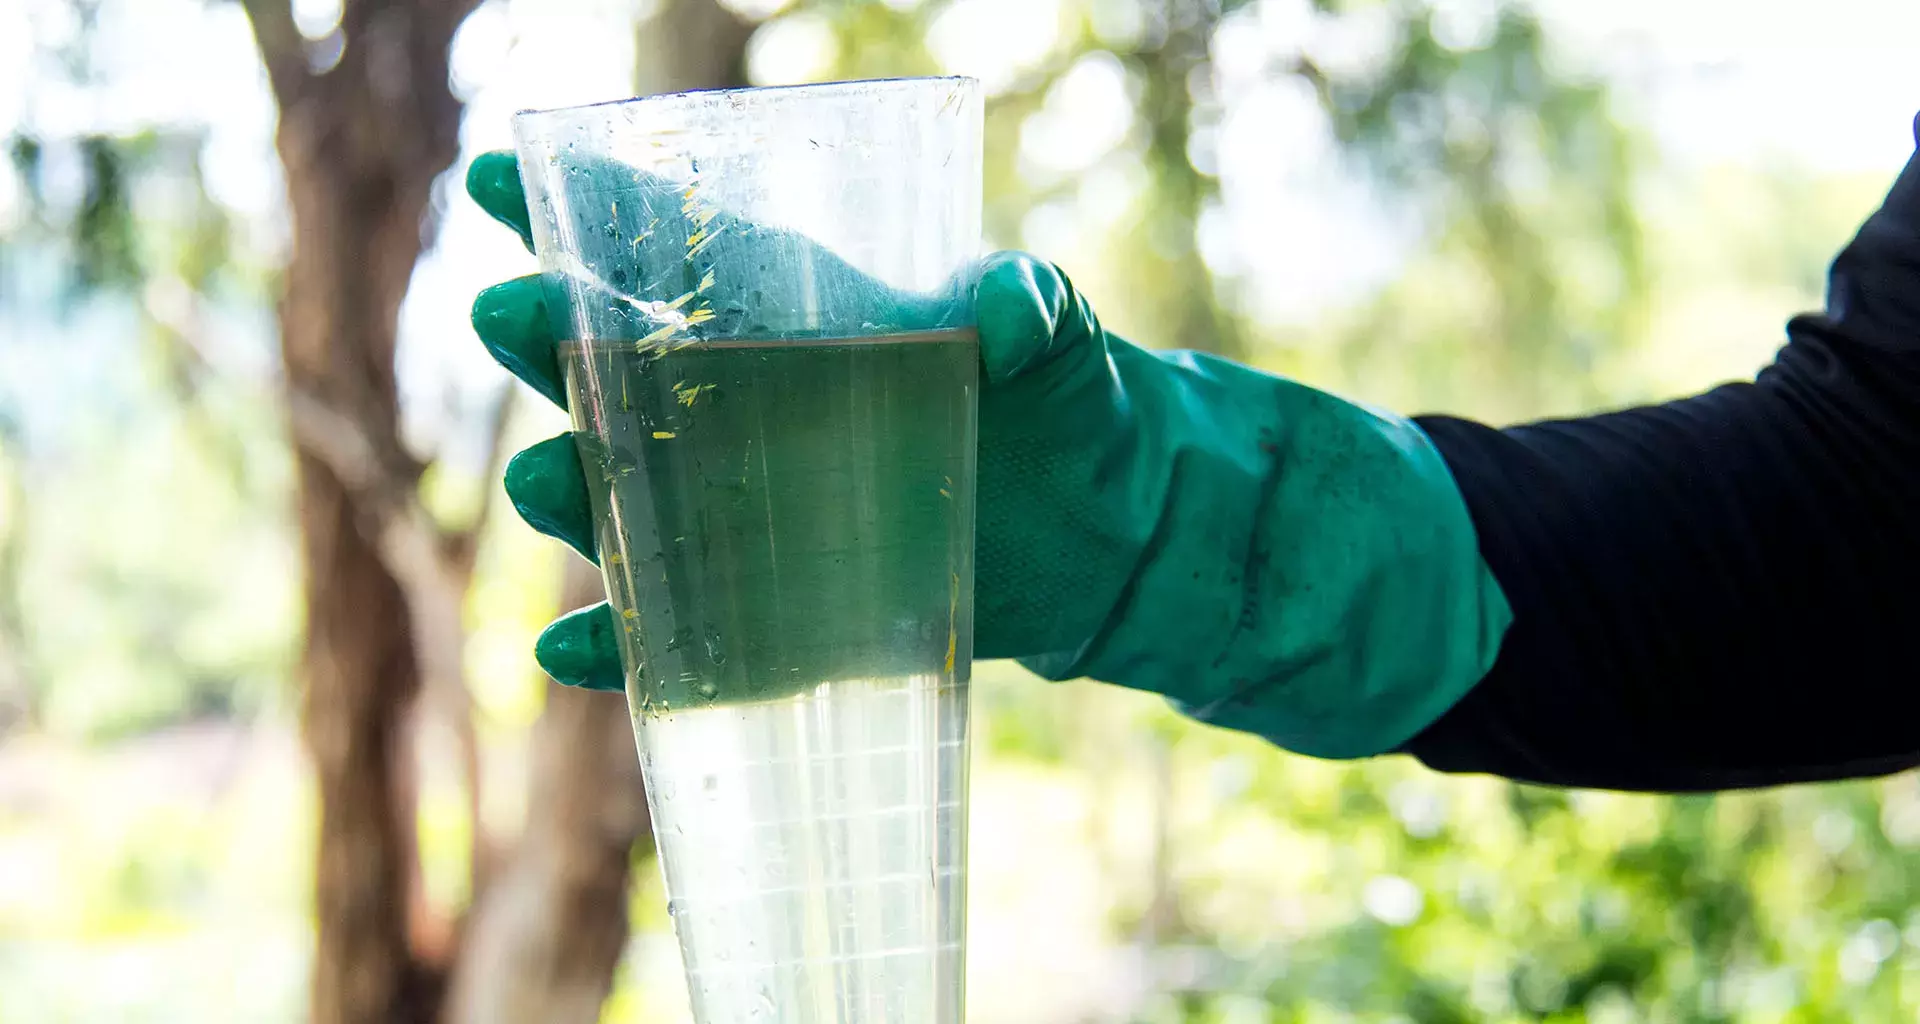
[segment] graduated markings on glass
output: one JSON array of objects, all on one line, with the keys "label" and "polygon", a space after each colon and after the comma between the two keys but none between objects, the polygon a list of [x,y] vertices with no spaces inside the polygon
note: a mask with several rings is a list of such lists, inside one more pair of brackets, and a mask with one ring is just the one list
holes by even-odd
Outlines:
[{"label": "graduated markings on glass", "polygon": [[962,993],[965,884],[964,790],[971,607],[961,599],[970,572],[977,343],[971,330],[820,341],[731,341],[640,347],[629,341],[563,346],[589,480],[612,603],[620,612],[630,700],[673,910],[698,1016],[717,1021],[815,1022],[874,1020],[959,1024]]}]

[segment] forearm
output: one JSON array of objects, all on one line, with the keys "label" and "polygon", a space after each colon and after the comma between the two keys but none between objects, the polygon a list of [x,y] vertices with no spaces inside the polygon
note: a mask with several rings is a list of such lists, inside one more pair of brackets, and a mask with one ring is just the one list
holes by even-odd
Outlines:
[{"label": "forearm", "polygon": [[1449,464],[1474,520],[1483,553],[1515,614],[1495,667],[1471,694],[1404,748],[1438,769],[1492,772],[1538,782],[1650,790],[1718,789],[1877,774],[1920,763],[1920,653],[1912,638],[1920,615],[1920,327],[1920,163],[1915,163],[1834,266],[1827,312],[1793,321],[1788,348],[1757,380],[1668,405],[1500,431],[1444,417],[1420,421]]}]

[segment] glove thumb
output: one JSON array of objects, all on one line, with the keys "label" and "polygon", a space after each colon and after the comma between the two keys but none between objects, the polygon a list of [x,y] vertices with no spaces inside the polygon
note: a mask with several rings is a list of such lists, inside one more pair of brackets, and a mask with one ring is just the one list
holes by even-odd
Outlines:
[{"label": "glove thumb", "polygon": [[1055,372],[1079,360],[1072,357],[1093,351],[1090,342],[1098,336],[1099,326],[1089,306],[1058,268],[1024,253],[1010,251],[993,253],[983,261],[975,304],[983,363],[989,384],[998,384],[1044,372]]}]

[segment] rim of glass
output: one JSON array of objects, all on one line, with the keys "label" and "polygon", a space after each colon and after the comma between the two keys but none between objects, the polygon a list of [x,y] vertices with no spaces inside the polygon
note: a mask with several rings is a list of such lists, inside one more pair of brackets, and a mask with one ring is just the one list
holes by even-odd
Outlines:
[{"label": "rim of glass", "polygon": [[550,108],[528,108],[517,111],[514,116],[515,121],[577,114],[598,109],[673,103],[743,94],[766,95],[828,95],[859,92],[879,87],[921,87],[938,83],[978,85],[978,79],[971,76],[942,76],[895,77],[781,85],[687,90]]}]

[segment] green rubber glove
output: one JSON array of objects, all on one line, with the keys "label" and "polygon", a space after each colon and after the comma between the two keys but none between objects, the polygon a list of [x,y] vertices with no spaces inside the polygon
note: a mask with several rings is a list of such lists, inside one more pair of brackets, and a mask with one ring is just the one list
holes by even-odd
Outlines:
[{"label": "green rubber glove", "polygon": [[[1414,424],[1205,354],[1148,352],[1106,332],[1060,271],[1023,254],[999,253],[984,261],[976,306],[984,373],[979,422],[975,653],[984,658],[1012,657],[1049,679],[1088,677],[1162,694],[1195,719],[1257,734],[1291,750],[1323,757],[1360,757],[1395,749],[1458,701],[1491,667],[1511,613],[1478,551],[1471,521],[1443,460]],[[594,558],[587,485],[569,434],[522,451],[506,469],[507,494],[529,524]],[[558,403],[565,403],[541,282],[536,275],[489,288],[474,303],[473,325],[487,347],[509,370]],[[613,619],[604,604],[568,614],[544,631],[535,654],[560,682],[615,691],[623,686]],[[512,154],[493,152],[473,162],[468,191],[484,209],[529,239],[528,218]]]}]

